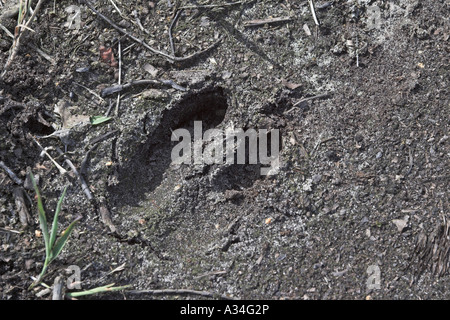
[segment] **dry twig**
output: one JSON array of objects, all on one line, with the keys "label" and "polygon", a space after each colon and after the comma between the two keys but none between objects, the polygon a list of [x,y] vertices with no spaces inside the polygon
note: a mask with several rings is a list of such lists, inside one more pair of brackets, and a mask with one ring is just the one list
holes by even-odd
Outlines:
[{"label": "dry twig", "polygon": [[59,165],[49,154],[45,148],[31,135],[30,135],[34,142],[40,147],[42,151],[51,161],[58,169],[61,174],[63,175],[67,173],[67,170],[66,170]]},{"label": "dry twig", "polygon": [[173,40],[173,36],[172,35],[173,29],[176,24],[177,21],[183,10],[183,9],[177,11],[174,18],[173,19],[169,28],[169,38],[172,54],[174,57],[175,55],[175,48]]},{"label": "dry twig", "polygon": [[291,21],[293,19],[290,17],[277,17],[279,18],[274,18],[262,19],[250,20],[243,23],[244,27],[252,27],[264,25],[269,24],[285,22]]},{"label": "dry twig", "polygon": [[232,3],[214,4],[205,5],[183,6],[178,9],[205,9],[210,8],[223,7],[232,6],[245,3],[245,1],[239,1],[237,2]]},{"label": "dry twig", "polygon": [[93,198],[92,194],[88,186],[83,177],[78,171],[70,160],[71,159],[68,159],[64,153],[60,148],[56,148],[57,152],[62,156],[63,156],[65,161],[69,166],[74,174],[79,178],[82,189],[88,199],[88,200],[92,200]]},{"label": "dry twig", "polygon": [[317,27],[318,26],[320,25],[320,24],[316,15],[315,10],[315,6],[313,0],[308,0],[308,1],[310,8],[314,21]]},{"label": "dry twig", "polygon": [[101,97],[105,97],[114,93],[119,92],[120,92],[133,86],[142,85],[162,85],[160,84],[171,86],[171,87],[180,91],[186,91],[187,89],[181,86],[180,86],[173,81],[171,80],[162,80],[148,79],[145,79],[141,80],[137,80],[121,85],[120,84],[105,88],[101,91]]},{"label": "dry twig", "polygon": [[1,168],[6,171],[6,172],[15,183],[19,185],[22,185],[23,183],[21,179],[17,177],[17,175],[8,167],[6,165],[3,161],[0,161],[0,168]]}]

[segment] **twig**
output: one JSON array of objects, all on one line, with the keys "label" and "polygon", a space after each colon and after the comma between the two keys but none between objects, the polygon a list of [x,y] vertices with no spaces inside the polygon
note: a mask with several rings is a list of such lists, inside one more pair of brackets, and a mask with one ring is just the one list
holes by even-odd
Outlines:
[{"label": "twig", "polygon": [[87,175],[87,171],[88,163],[90,159],[90,155],[92,151],[96,149],[98,145],[94,145],[91,149],[88,150],[84,158],[81,163],[80,168],[80,174],[84,176]]},{"label": "twig", "polygon": [[0,23],[0,27],[7,35],[13,39],[14,39],[14,35],[4,26]]},{"label": "twig", "polygon": [[169,38],[171,49],[172,55],[175,56],[175,48],[173,40],[173,38],[172,34],[174,26],[175,26],[178,19],[180,15],[183,10],[183,9],[179,10],[178,10],[170,25],[169,30]]},{"label": "twig", "polygon": [[308,1],[310,8],[314,21],[317,27],[318,26],[320,25],[320,24],[318,20],[315,12],[315,8],[313,0],[308,0]]},{"label": "twig", "polygon": [[358,35],[356,35],[356,40],[355,42],[356,48],[355,52],[356,50],[356,66],[359,67],[359,50]]},{"label": "twig", "polygon": [[0,227],[0,231],[3,232],[7,232],[12,233],[19,234],[22,232],[15,230],[11,229],[10,231],[10,229],[6,229],[2,227]]},{"label": "twig", "polygon": [[262,19],[250,20],[243,23],[244,27],[252,27],[259,26],[267,24],[278,23],[291,21],[293,19],[290,17],[280,17],[276,18]]},{"label": "twig", "polygon": [[219,7],[223,7],[232,6],[245,3],[245,1],[240,1],[232,3],[216,4],[203,5],[191,6],[185,6],[178,8],[181,9],[202,9]]},{"label": "twig", "polygon": [[300,104],[304,102],[316,99],[328,98],[327,97],[331,95],[328,93],[324,93],[326,94],[322,94],[310,97],[304,98],[300,100],[293,105],[293,107],[295,107]]},{"label": "twig", "polygon": [[66,174],[67,172],[67,170],[66,170],[59,165],[48,153],[45,148],[43,148],[41,144],[33,137],[35,136],[30,135],[31,137],[34,141],[41,149],[43,153],[47,156],[58,169],[62,175]]},{"label": "twig", "polygon": [[111,136],[112,136],[120,130],[115,130],[111,131],[105,134],[98,136],[94,138],[89,141],[89,145],[94,145],[107,139]]},{"label": "twig", "polygon": [[[135,18],[137,26],[142,30],[140,31],[146,32],[144,33],[150,34],[150,33],[147,29],[146,30],[143,26],[138,16],[136,11],[133,11]],[[124,52],[126,50],[125,48]]]},{"label": "twig", "polygon": [[17,176],[11,169],[7,167],[3,161],[0,161],[0,166],[2,169],[6,171],[6,172],[10,177],[16,184],[21,185],[23,184],[23,181],[19,178]]},{"label": "twig", "polygon": [[326,94],[322,94],[314,96],[301,99],[294,104],[292,108],[285,112],[285,114],[287,114],[291,112],[299,105],[303,103],[311,100],[327,98],[328,97],[332,94],[328,93],[324,93]]},{"label": "twig", "polygon": [[227,273],[227,271],[226,270],[222,270],[220,271],[214,271],[205,273],[198,276],[194,277],[194,279],[200,279],[206,277],[218,275],[222,275]]},{"label": "twig", "polygon": [[329,1],[331,2],[326,2],[320,5],[317,5],[315,8],[318,10],[322,10],[327,8],[331,6],[332,6],[334,1]]},{"label": "twig", "polygon": [[[118,84],[121,85],[121,80],[122,66],[121,49],[121,43],[119,39],[118,43],[118,47],[119,63],[119,68],[118,73],[119,71],[118,80]],[[120,91],[117,96],[117,99],[115,113],[117,117],[118,115],[120,100],[121,96]]]},{"label": "twig", "polygon": [[109,116],[112,109],[113,104],[111,100],[109,103],[109,106],[105,114],[106,118],[107,117]]},{"label": "twig", "polygon": [[120,27],[116,24],[110,19],[102,14],[94,8],[88,0],[83,0],[86,5],[103,20],[111,25],[115,29],[128,37],[132,40],[138,43],[153,53],[165,57],[170,63],[177,62],[182,62],[187,60],[192,59],[210,50],[215,47],[219,42],[220,44],[221,38],[210,46],[203,50],[184,57],[176,57],[155,49],[143,41],[143,40],[136,37]]},{"label": "twig", "polygon": [[109,0],[114,7],[118,12],[120,15],[121,16],[123,16],[122,13],[113,0]]},{"label": "twig", "polygon": [[81,84],[74,82],[73,82],[74,84],[79,86],[85,89],[93,95],[100,99],[102,102],[106,102],[105,100],[92,90]]},{"label": "twig", "polygon": [[49,55],[43,51],[39,48],[30,43],[27,43],[27,46],[34,50],[53,65],[57,64],[56,63],[54,59]]},{"label": "twig", "polygon": [[187,289],[162,289],[160,290],[134,290],[128,291],[129,293],[136,294],[141,294],[164,295],[179,295],[183,294],[192,295],[197,295],[201,296],[214,298],[218,297],[225,300],[238,300],[237,298],[231,297],[225,295],[217,294],[205,291],[199,291]]},{"label": "twig", "polygon": [[145,79],[141,80],[136,80],[126,84],[120,85],[116,85],[106,88],[101,91],[101,97],[105,97],[114,93],[119,92],[120,92],[133,86],[140,85],[161,84],[168,85],[175,89],[182,91],[187,91],[187,89],[181,86],[180,86],[173,81],[171,80],[162,80],[148,79]]},{"label": "twig", "polygon": [[79,178],[82,189],[89,201],[93,199],[92,193],[91,193],[89,188],[82,175],[78,173],[77,169],[75,167],[72,162],[69,160],[61,149],[57,147],[56,149],[60,155],[62,155],[65,161],[69,166],[75,175]]}]

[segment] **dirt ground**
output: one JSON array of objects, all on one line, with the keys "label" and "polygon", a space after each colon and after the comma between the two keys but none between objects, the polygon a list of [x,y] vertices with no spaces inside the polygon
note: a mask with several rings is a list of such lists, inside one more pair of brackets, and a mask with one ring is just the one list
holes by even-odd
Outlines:
[{"label": "dirt ground", "polygon": [[[125,0],[49,1],[45,1],[22,40],[19,50],[0,81],[0,299],[51,299],[54,280],[62,276],[64,292],[84,290],[112,283],[131,286],[126,290],[83,297],[87,299],[428,299],[450,299],[449,124],[449,0],[353,0],[315,1],[316,23],[307,0],[186,1],[129,1]],[[282,137],[281,166],[277,175],[260,175],[261,164],[171,164],[171,129],[192,128],[194,120],[201,120],[205,128],[279,129]],[[44,281],[51,289],[40,285],[29,291],[28,287],[41,271],[46,253],[39,226],[35,195],[26,174],[30,169],[38,180],[50,221],[64,186],[69,186],[60,217],[61,230],[81,216],[64,250],[50,266]],[[5,29],[13,33],[18,18],[11,13],[17,0],[0,1],[0,66],[6,66],[12,42]],[[104,94],[109,87],[146,79],[157,81],[126,86],[118,93]],[[94,126],[89,117],[110,114],[111,120]],[[63,174],[43,152],[43,148],[67,172]],[[74,289],[65,285],[74,279],[80,281]],[[201,295],[180,290],[203,291]],[[73,172],[68,162],[73,164],[79,176]],[[90,189],[82,189],[82,179]]]}]

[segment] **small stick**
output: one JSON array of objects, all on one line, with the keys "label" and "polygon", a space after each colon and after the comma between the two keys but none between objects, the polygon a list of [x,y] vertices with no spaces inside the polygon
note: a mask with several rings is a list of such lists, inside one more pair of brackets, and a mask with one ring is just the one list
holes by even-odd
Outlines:
[{"label": "small stick", "polygon": [[105,114],[105,116],[109,116],[112,109],[113,104],[112,101],[110,101],[109,106]]},{"label": "small stick", "polygon": [[300,104],[304,102],[316,99],[320,99],[328,97],[331,94],[327,93],[324,93],[326,94],[322,94],[310,97],[304,98],[300,100],[293,105],[293,107],[295,107]]},{"label": "small stick", "polygon": [[5,232],[13,233],[18,234],[22,233],[21,232],[16,230],[11,229],[7,229],[0,227],[0,231]]},{"label": "small stick", "polygon": [[23,184],[23,181],[19,178],[17,176],[11,169],[7,167],[3,161],[0,161],[0,166],[2,169],[6,171],[6,172],[10,177],[16,184],[21,185]]},{"label": "small stick", "polygon": [[96,137],[89,141],[89,145],[94,145],[107,139],[111,136],[112,136],[120,130],[115,129],[117,130],[113,130],[107,133]]},{"label": "small stick", "polygon": [[34,50],[39,54],[45,59],[53,65],[57,64],[56,63],[54,59],[49,55],[37,47],[31,44],[32,43],[27,43],[27,46]]},{"label": "small stick", "polygon": [[121,17],[122,15],[123,17],[122,13],[113,0],[109,0],[112,4],[116,10],[117,10]]},{"label": "small stick", "polygon": [[169,38],[172,54],[174,57],[175,55],[175,48],[173,40],[172,32],[175,25],[180,15],[183,10],[183,9],[179,10],[178,10],[174,18],[173,19],[169,28]]},{"label": "small stick", "polygon": [[244,27],[252,27],[259,26],[267,24],[276,23],[287,22],[292,20],[292,18],[290,17],[277,17],[279,18],[260,19],[252,20],[244,22]]},{"label": "small stick", "polygon": [[59,165],[48,153],[45,148],[43,148],[41,144],[33,137],[35,136],[30,135],[36,144],[40,147],[42,151],[52,162],[58,169],[62,175],[66,174],[67,172],[67,170],[66,170]]},{"label": "small stick", "polygon": [[56,149],[60,155],[61,155],[64,157],[65,161],[69,166],[72,170],[75,175],[79,178],[82,189],[89,201],[93,199],[92,193],[91,193],[89,188],[82,175],[78,173],[77,169],[75,167],[71,161],[66,157],[64,153],[61,149],[57,147]]},{"label": "small stick", "polygon": [[359,48],[358,39],[358,35],[356,35],[356,66],[359,67]]},{"label": "small stick", "polygon": [[[118,84],[121,85],[121,73],[122,67],[121,50],[121,43],[119,38],[118,45],[119,65],[119,71],[118,69],[119,74],[118,79]],[[117,96],[117,99],[115,113],[117,117],[118,115],[120,100],[121,96],[120,91]]]},{"label": "small stick", "polygon": [[93,95],[100,99],[102,102],[106,102],[105,100],[92,90],[81,84],[74,82],[73,82],[74,84],[79,86],[85,89]]},{"label": "small stick", "polygon": [[0,27],[7,35],[13,39],[14,39],[14,35],[4,26],[0,23]]},{"label": "small stick", "polygon": [[96,149],[98,145],[94,145],[91,149],[88,150],[84,158],[81,163],[80,167],[80,171],[81,175],[87,175],[87,171],[88,163],[90,159],[90,155],[92,151]]},{"label": "small stick", "polygon": [[318,10],[322,10],[327,8],[331,6],[332,4],[333,6],[333,1],[329,1],[331,2],[326,2],[322,4],[315,7]]},{"label": "small stick", "polygon": [[239,1],[237,2],[232,3],[216,4],[203,5],[193,6],[185,6],[178,8],[181,9],[197,9],[221,7],[233,6],[238,4],[242,4],[246,2],[244,1]]},{"label": "small stick", "polygon": [[308,0],[308,2],[310,6],[310,8],[314,21],[316,25],[317,26],[321,25],[320,24],[318,20],[315,12],[315,8],[313,0]]},{"label": "small stick", "polygon": [[207,297],[220,297],[221,299],[228,300],[237,300],[237,298],[230,297],[225,295],[210,293],[212,292],[203,291],[199,291],[187,289],[162,289],[160,290],[134,290],[128,291],[129,293],[138,294],[143,294],[143,293],[156,295],[160,294],[165,295],[178,295],[182,294],[193,295],[197,295]]},{"label": "small stick", "polygon": [[225,270],[221,270],[223,271],[214,271],[205,273],[198,276],[194,277],[194,279],[200,279],[206,277],[225,274],[228,272]]},{"label": "small stick", "polygon": [[181,86],[180,86],[173,81],[171,80],[160,80],[148,79],[145,79],[141,80],[136,80],[126,84],[120,85],[116,85],[106,88],[101,91],[101,96],[104,97],[112,94],[118,92],[120,92],[133,86],[139,85],[160,84],[168,85],[175,89],[182,91],[187,91],[187,89]]},{"label": "small stick", "polygon": [[327,98],[330,94],[328,93],[324,93],[326,94],[322,94],[314,96],[301,99],[297,102],[294,104],[292,108],[285,112],[286,114],[292,112],[296,107],[302,103],[312,100],[317,99]]}]

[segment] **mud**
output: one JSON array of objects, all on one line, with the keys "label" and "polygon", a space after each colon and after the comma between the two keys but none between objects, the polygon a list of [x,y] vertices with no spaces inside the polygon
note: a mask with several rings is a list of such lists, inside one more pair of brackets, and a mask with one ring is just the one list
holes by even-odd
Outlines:
[{"label": "mud", "polygon": [[[51,286],[58,274],[67,280],[72,274],[67,268],[74,265],[80,269],[82,290],[109,284],[130,285],[133,290],[184,289],[208,291],[217,299],[224,296],[242,299],[448,299],[450,255],[449,188],[449,46],[448,1],[383,0],[347,1],[316,2],[320,27],[316,27],[307,1],[248,1],[226,6],[202,7],[203,3],[179,1],[179,8],[186,6],[173,29],[175,55],[182,58],[209,47],[220,40],[218,45],[191,60],[172,63],[122,35],[84,5],[69,1],[47,2],[26,38],[33,46],[23,45],[4,78],[0,79],[0,160],[22,180],[31,221],[24,225],[13,192],[19,186],[5,170],[0,170],[0,293],[2,299],[51,299],[51,294],[40,296],[43,286],[30,291],[31,277],[39,275],[45,256],[33,192],[25,176],[29,169],[37,176],[50,218],[65,184],[69,186],[60,220],[63,228],[79,215],[83,217],[60,256],[52,263],[44,282]],[[170,137],[177,128],[193,129],[194,121],[202,120],[204,130],[229,128],[280,129],[282,143],[280,172],[269,177],[260,174],[261,164],[172,165],[171,152],[176,143]],[[171,53],[168,31],[176,10],[165,1],[115,1],[122,13],[118,14],[109,1],[92,1],[93,6],[124,29],[161,51]],[[142,79],[171,80],[188,91],[165,85],[134,86],[120,93],[120,105],[116,108],[117,94],[101,98],[101,90],[118,83],[118,66],[101,60],[99,47],[112,48],[115,61],[119,60],[118,39],[121,46],[121,83]],[[104,293],[85,299],[193,299],[194,295],[150,295],[125,291]],[[88,200],[79,181],[55,149],[61,148],[86,180],[94,199]],[[69,29],[67,7],[75,3],[80,9],[80,28]],[[2,30],[0,34],[0,65],[5,64],[11,40]],[[69,173],[62,175],[31,137],[35,138]],[[247,27],[248,20],[289,17],[287,21]],[[95,127],[86,120],[91,116],[103,115],[110,109],[111,120]],[[11,26],[10,18],[0,15],[1,24]],[[39,48],[51,57],[50,61],[32,48]],[[60,135],[61,129],[69,129],[69,135]]]}]

